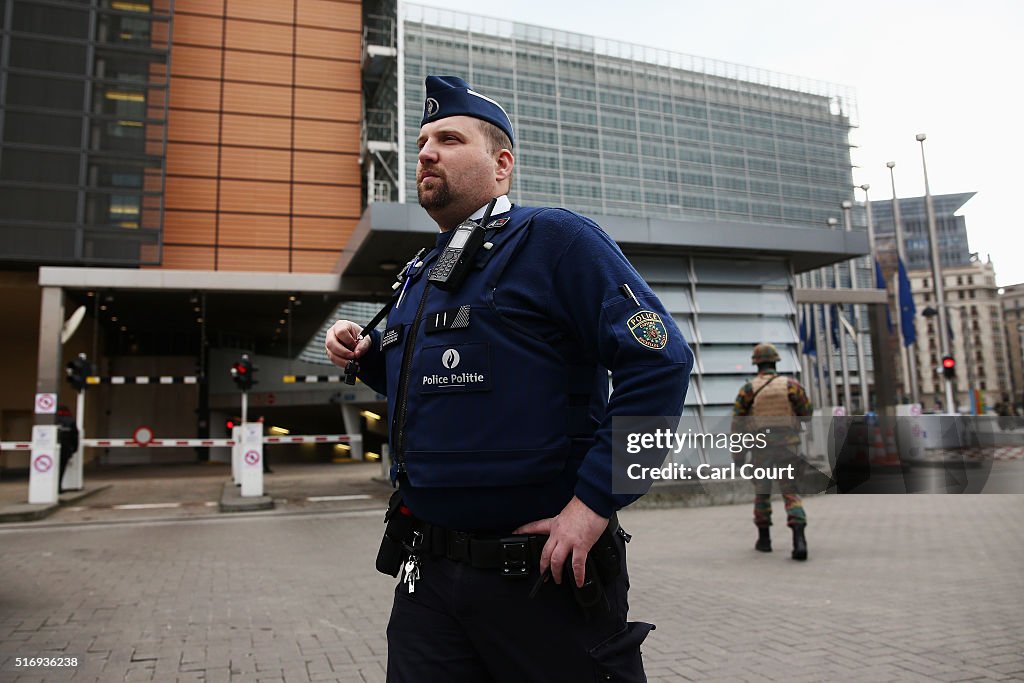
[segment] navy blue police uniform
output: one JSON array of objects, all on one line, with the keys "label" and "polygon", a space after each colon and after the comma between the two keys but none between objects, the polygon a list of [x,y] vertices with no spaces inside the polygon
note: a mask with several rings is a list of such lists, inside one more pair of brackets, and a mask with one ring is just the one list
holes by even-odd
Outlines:
[{"label": "navy blue police uniform", "polygon": [[[594,221],[564,209],[511,206],[503,196],[486,224],[488,247],[478,250],[472,270],[457,291],[444,291],[427,280],[453,231],[439,234],[433,250],[409,263],[397,301],[360,362],[359,378],[387,398],[393,462],[391,478],[400,488],[403,506],[396,512],[414,519],[414,565],[405,562],[405,580],[398,582],[388,633],[388,681],[644,681],[639,646],[652,626],[627,620],[626,533],[617,527],[614,512],[639,497],[612,492],[612,419],[618,416],[679,416],[694,357],[670,315],[613,241]],[[608,537],[613,568],[604,587],[607,610],[583,611],[569,579],[559,584],[538,581],[539,552],[546,537],[509,536],[517,526],[558,515],[574,496],[611,523]]]}]

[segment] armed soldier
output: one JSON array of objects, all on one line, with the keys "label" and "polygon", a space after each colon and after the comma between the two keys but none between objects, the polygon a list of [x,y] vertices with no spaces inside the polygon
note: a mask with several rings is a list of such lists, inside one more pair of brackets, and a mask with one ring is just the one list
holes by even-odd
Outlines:
[{"label": "armed soldier", "polygon": [[[780,376],[775,369],[780,357],[775,345],[762,343],[755,346],[751,360],[758,368],[758,375],[741,388],[734,402],[732,431],[760,431],[764,434],[767,447],[753,450],[754,464],[759,467],[784,466],[790,464],[798,464],[793,470],[797,476],[777,480],[782,493],[787,515],[787,524],[793,532],[793,559],[806,561],[808,553],[805,535],[806,515],[798,489],[799,475],[802,471],[797,450],[800,443],[798,418],[809,418],[812,412],[812,405],[802,385],[794,378]],[[772,508],[771,497],[773,480],[755,480],[754,522],[760,532],[755,547],[758,551],[772,552],[770,533]]]}]

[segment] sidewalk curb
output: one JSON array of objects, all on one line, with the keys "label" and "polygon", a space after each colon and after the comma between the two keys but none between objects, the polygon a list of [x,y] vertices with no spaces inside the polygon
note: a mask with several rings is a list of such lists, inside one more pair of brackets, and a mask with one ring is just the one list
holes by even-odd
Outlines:
[{"label": "sidewalk curb", "polygon": [[274,509],[274,500],[269,496],[265,495],[261,496],[243,497],[239,487],[229,480],[224,485],[219,503],[219,509],[221,513],[244,512]]},{"label": "sidewalk curb", "polygon": [[58,495],[58,503],[40,504],[21,503],[0,507],[0,523],[34,521],[46,518],[63,505],[71,505],[111,487],[110,483],[97,486],[91,487],[76,491],[71,491]]}]

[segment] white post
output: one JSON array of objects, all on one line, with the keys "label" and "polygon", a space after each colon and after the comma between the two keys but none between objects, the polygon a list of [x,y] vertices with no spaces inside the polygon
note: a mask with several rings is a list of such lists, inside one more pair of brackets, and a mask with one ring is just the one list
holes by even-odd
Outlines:
[{"label": "white post", "polygon": [[241,467],[240,467],[242,447],[242,427],[239,425],[233,425],[232,430],[231,437],[235,444],[231,448],[232,480],[235,485],[241,485]]},{"label": "white post", "polygon": [[[855,346],[858,377],[861,391],[860,414],[866,414],[869,410],[869,390],[864,350],[863,349],[859,310],[857,303],[851,306],[852,312],[852,323],[854,330],[853,339]],[[841,203],[844,211],[844,227],[847,232],[852,232],[852,201],[846,200]],[[858,290],[856,258],[847,261],[851,283],[851,290]],[[867,209],[868,214],[867,219],[870,224],[871,218],[869,205]],[[854,414],[851,403],[850,413]]]},{"label": "white post", "polygon": [[[916,136],[916,140],[920,143],[925,190],[925,200],[931,258],[932,274],[938,314],[938,335],[940,342],[940,349],[943,357],[950,355],[948,313],[946,306],[943,275],[937,232],[936,221],[932,197],[929,184],[924,149],[925,134],[921,133]],[[957,413],[957,407],[950,378],[944,377],[944,381],[947,413]]]},{"label": "white post", "polygon": [[28,500],[29,504],[56,504],[58,500],[59,447],[57,440],[57,425],[34,425],[32,431],[32,446],[30,464],[30,479]]},{"label": "white post", "polygon": [[390,479],[390,472],[392,463],[390,453],[390,448],[389,444],[385,443],[381,445],[381,469],[382,477],[386,479]]},{"label": "white post", "polygon": [[354,460],[360,461],[364,460],[363,436],[359,433],[349,433],[349,435],[350,457]]},{"label": "white post", "polygon": [[263,423],[257,422],[244,424],[241,430],[242,434],[241,463],[241,497],[257,497],[263,495]]},{"label": "white post", "polygon": [[[906,334],[903,324],[901,294],[899,283],[898,267],[894,279],[897,284],[894,288],[896,295],[896,309],[895,322],[897,333],[898,345],[900,349],[901,369],[904,379],[904,403],[909,400],[910,404],[919,404],[919,393],[917,381],[916,360],[916,351],[910,351],[904,341]],[[898,258],[908,269],[905,253],[903,238],[901,217],[898,198],[896,192],[894,178],[894,170],[895,162],[890,161],[885,164],[889,168],[892,190],[892,208],[894,224],[894,234]],[[909,397],[906,395],[909,388]]]}]

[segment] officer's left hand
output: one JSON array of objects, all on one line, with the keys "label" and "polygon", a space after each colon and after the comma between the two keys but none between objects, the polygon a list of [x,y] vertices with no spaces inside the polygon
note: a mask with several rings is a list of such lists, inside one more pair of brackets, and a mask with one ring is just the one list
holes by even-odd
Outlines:
[{"label": "officer's left hand", "polygon": [[588,553],[608,525],[608,519],[598,515],[577,498],[575,496],[556,517],[535,521],[522,526],[515,530],[514,534],[548,534],[549,538],[541,553],[539,569],[542,575],[550,568],[551,574],[556,583],[561,583],[566,560],[571,556],[571,566],[577,587],[582,587],[585,577],[585,564]]}]

